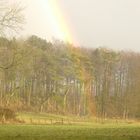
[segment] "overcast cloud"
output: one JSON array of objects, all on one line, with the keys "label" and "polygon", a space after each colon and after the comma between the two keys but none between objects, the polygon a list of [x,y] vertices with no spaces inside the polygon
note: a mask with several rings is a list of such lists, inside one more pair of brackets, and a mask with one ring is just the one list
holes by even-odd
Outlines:
[{"label": "overcast cloud", "polygon": [[[63,11],[67,17],[68,21],[75,32],[78,40],[82,46],[90,47],[94,47],[105,46],[117,50],[124,49],[129,50],[140,51],[140,0],[58,0],[61,11]],[[26,23],[24,27],[25,30],[19,35],[26,35],[35,34],[41,37],[48,39],[56,35],[52,34],[52,33],[49,27],[47,19],[45,17],[45,10],[44,12],[41,6],[45,4],[45,0],[25,0],[24,5],[28,5],[25,11]]]}]

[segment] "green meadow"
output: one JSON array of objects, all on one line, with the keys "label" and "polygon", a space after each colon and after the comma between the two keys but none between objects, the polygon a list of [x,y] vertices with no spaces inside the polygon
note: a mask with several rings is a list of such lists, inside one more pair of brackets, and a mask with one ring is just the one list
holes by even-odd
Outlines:
[{"label": "green meadow", "polygon": [[0,140],[140,140],[140,124],[137,122],[118,120],[118,122],[115,121],[117,120],[104,120],[104,122],[97,122],[97,120],[92,118],[82,118],[71,116],[65,116],[49,114],[24,113],[18,113],[16,118],[24,122],[16,122],[12,124],[11,123],[11,122],[3,124],[0,125]]},{"label": "green meadow", "polygon": [[140,140],[140,125],[132,124],[94,124],[90,123],[92,124],[72,125],[26,125],[0,125],[0,140]]}]

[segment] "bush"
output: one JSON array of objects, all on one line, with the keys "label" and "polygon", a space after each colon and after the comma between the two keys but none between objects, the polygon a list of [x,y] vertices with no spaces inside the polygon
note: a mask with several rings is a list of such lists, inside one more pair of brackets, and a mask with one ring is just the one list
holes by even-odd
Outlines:
[{"label": "bush", "polygon": [[0,107],[0,120],[14,120],[16,117],[16,115],[14,111],[8,108],[4,108]]}]

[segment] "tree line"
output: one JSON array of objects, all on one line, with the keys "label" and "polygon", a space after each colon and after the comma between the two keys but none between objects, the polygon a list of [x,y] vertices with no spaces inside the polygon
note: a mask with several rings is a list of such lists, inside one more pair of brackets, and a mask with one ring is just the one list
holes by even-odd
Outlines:
[{"label": "tree line", "polygon": [[25,39],[9,39],[2,37],[0,39],[0,106],[10,108],[19,111],[25,111],[44,112],[68,115],[85,116],[94,116],[104,118],[108,117],[110,118],[114,117],[123,118],[140,118],[140,85],[140,53],[123,51],[117,52],[113,50],[105,48],[95,48],[97,49],[89,48],[75,47],[74,45],[56,40],[52,42],[43,39],[33,35]]}]

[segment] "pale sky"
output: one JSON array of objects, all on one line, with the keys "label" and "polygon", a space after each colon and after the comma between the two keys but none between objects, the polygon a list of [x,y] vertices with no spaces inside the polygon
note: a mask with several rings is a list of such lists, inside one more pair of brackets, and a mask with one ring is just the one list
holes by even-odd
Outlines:
[{"label": "pale sky", "polygon": [[[82,46],[91,47],[95,48],[101,46],[105,46],[117,50],[125,49],[128,50],[140,51],[140,0],[56,0],[61,11],[65,15],[64,19],[70,31],[75,33],[71,35],[75,37],[75,38]],[[34,34],[47,40],[53,37],[57,38],[56,34],[53,31],[52,27],[50,27],[49,19],[47,16],[47,11],[45,8],[49,2],[46,1],[54,1],[52,0],[21,0],[22,4],[26,5],[25,12],[24,10],[26,20],[26,24],[24,26],[24,31],[19,34],[22,35],[29,35]]]}]

